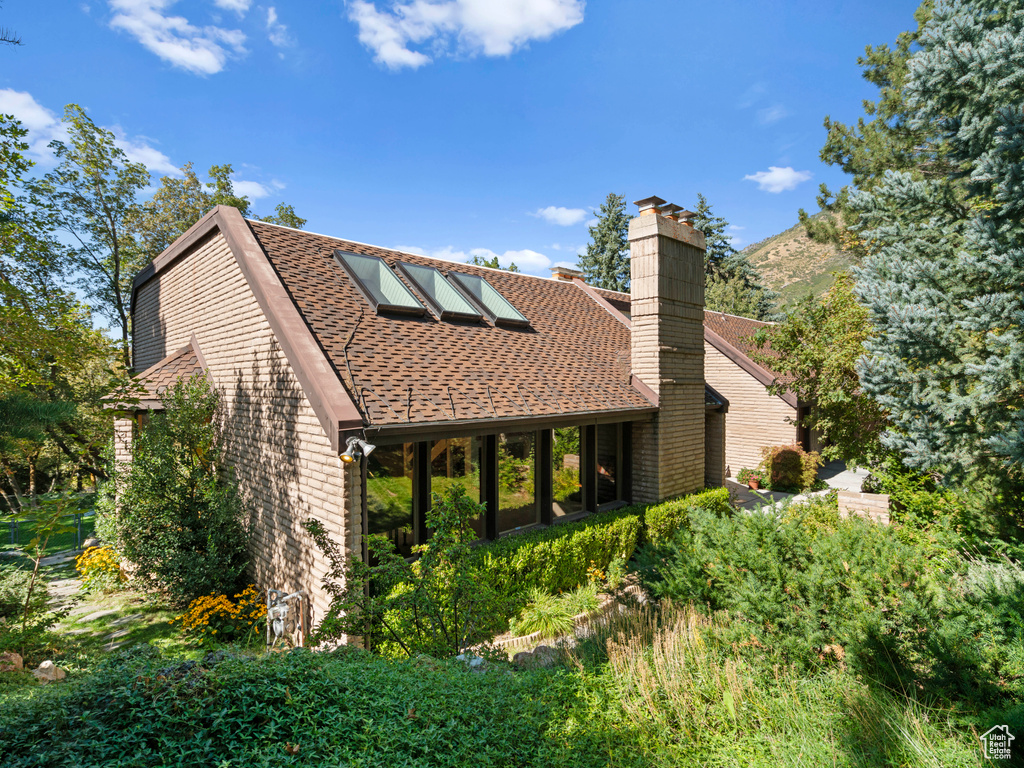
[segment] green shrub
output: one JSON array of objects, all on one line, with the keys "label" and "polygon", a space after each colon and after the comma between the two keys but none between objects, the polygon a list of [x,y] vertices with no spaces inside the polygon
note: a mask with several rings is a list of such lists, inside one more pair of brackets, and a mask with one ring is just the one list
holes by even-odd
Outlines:
[{"label": "green shrub", "polygon": [[817,469],[824,463],[817,452],[805,452],[800,445],[765,446],[762,450],[762,459],[761,466],[767,474],[768,485],[772,490],[783,491],[800,491],[812,488],[817,480]]},{"label": "green shrub", "polygon": [[569,591],[588,582],[588,570],[595,568],[605,572],[615,558],[631,558],[638,542],[642,527],[639,506],[598,514],[580,521],[507,537],[474,549],[469,563],[481,582],[488,584],[513,606],[522,606],[529,590],[536,588],[549,593]]},{"label": "green shrub", "polygon": [[735,641],[771,650],[784,662],[812,670],[822,666],[847,665],[884,684],[903,689],[927,687],[932,695],[984,705],[1003,704],[1005,695],[1024,693],[1024,591],[1024,570],[1010,560],[999,566],[959,558],[954,551],[935,558],[933,550],[902,539],[898,526],[884,526],[855,517],[840,520],[828,498],[808,504],[791,504],[780,513],[758,512],[726,518],[698,509],[670,542],[648,545],[637,554],[637,571],[653,596],[728,611],[742,619]]},{"label": "green shrub", "polygon": [[[29,700],[0,701],[0,751],[4,768],[74,768],[174,766],[327,766],[454,768],[469,766],[566,766],[596,768],[608,765],[608,733],[589,723],[579,681],[546,672],[476,674],[460,662],[442,662],[422,657],[401,662],[385,660],[349,647],[329,654],[300,649],[250,658],[216,651],[197,661],[165,660],[138,653],[114,654],[94,673],[78,681],[37,689]],[[622,743],[629,737],[616,732],[613,738]]]},{"label": "green shrub", "polygon": [[163,395],[165,410],[155,414],[133,440],[131,464],[115,466],[115,481],[106,484],[100,504],[99,530],[103,539],[111,542],[125,561],[134,565],[133,578],[142,588],[163,590],[175,604],[186,605],[201,594],[235,594],[247,563],[247,534],[242,521],[242,510],[234,484],[223,477],[222,452],[218,427],[218,394],[204,377],[195,377],[181,381]]},{"label": "green shrub", "polygon": [[539,589],[532,589],[529,595],[529,601],[517,617],[510,622],[510,631],[517,636],[524,636],[539,632],[542,638],[552,638],[569,633],[575,627],[574,618],[579,615],[592,613],[601,605],[597,585],[592,582],[581,585],[572,591],[554,595]]},{"label": "green shrub", "polygon": [[482,514],[483,506],[470,498],[463,484],[452,483],[440,494],[435,493],[425,519],[431,534],[426,543],[413,549],[420,557],[409,563],[384,535],[370,535],[368,546],[374,565],[346,555],[315,518],[303,523],[331,565],[322,585],[332,599],[328,611],[311,636],[314,645],[337,641],[348,635],[361,636],[367,648],[389,657],[411,657],[422,654],[443,658],[456,655],[470,645],[494,636],[507,619],[507,610],[489,584],[479,581],[470,567],[471,543],[475,537],[470,523]]},{"label": "green shrub", "polygon": [[720,516],[728,515],[732,513],[728,490],[724,488],[714,488],[648,507],[644,515],[647,540],[661,542],[670,539],[681,526],[685,525],[689,515],[694,510],[704,510]]}]

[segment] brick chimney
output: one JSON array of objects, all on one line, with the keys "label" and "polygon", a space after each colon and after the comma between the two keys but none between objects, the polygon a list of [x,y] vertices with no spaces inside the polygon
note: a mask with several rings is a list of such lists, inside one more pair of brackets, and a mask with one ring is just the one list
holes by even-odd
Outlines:
[{"label": "brick chimney", "polygon": [[629,222],[629,239],[631,251],[631,372],[659,396],[659,412],[651,421],[633,424],[633,501],[649,503],[701,489],[704,485],[704,355],[703,332],[705,236],[690,225],[688,217],[678,216],[678,206],[666,206],[664,200],[654,197],[636,201],[641,213]]},{"label": "brick chimney", "polygon": [[583,272],[573,268],[562,266],[556,266],[549,269],[552,273],[552,278],[559,281],[572,282],[574,278],[583,278]]}]

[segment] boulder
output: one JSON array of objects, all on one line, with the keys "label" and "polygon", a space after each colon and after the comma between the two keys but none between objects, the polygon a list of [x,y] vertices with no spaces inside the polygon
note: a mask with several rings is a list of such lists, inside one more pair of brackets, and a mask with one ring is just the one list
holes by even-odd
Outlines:
[{"label": "boulder", "polygon": [[61,680],[66,677],[66,671],[59,667],[57,667],[52,660],[46,660],[40,664],[38,668],[33,671],[33,675],[43,684]]},{"label": "boulder", "polygon": [[14,652],[0,653],[0,672],[15,671],[22,670],[24,667],[22,656]]},{"label": "boulder", "polygon": [[90,536],[82,542],[82,549],[88,549],[94,547],[100,547],[102,544],[101,540],[94,536]]}]

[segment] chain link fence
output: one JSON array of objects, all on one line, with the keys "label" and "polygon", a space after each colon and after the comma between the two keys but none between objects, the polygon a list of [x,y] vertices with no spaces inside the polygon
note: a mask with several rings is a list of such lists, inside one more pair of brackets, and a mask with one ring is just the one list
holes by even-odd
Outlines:
[{"label": "chain link fence", "polygon": [[[66,529],[51,536],[46,547],[46,554],[81,549],[84,541],[93,535],[95,527],[95,511],[91,510],[66,515],[61,519]],[[4,549],[26,551],[35,535],[36,522],[28,520],[8,520],[6,524],[8,528],[7,535],[2,542]],[[0,522],[0,532],[4,529]]]}]

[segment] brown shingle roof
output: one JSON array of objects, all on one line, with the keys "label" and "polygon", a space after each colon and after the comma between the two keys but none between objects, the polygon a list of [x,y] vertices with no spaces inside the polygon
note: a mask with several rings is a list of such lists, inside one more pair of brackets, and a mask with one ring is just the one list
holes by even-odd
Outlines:
[{"label": "brown shingle roof", "polygon": [[[370,426],[486,419],[585,414],[604,411],[652,409],[652,405],[630,382],[630,331],[576,286],[569,283],[448,262],[251,221],[251,229],[303,317]],[[438,321],[431,313],[421,317],[375,314],[333,256],[336,249],[377,256],[393,267],[398,260],[482,276],[531,321],[528,329],[496,327],[487,324]]]},{"label": "brown shingle roof", "polygon": [[184,377],[188,377],[203,371],[203,365],[199,354],[191,342],[187,346],[174,352],[141,373],[136,377],[142,388],[141,397],[147,401],[159,401],[166,390],[171,386]]},{"label": "brown shingle roof", "polygon": [[[709,310],[705,310],[704,315],[705,327],[713,331],[738,350],[753,361],[753,353],[762,352],[752,341],[752,336],[759,330],[773,324],[756,320]],[[762,368],[782,383],[787,383],[793,380],[792,375],[782,375],[761,363],[757,363]],[[778,358],[778,354],[769,347],[762,353],[769,357]]]}]

